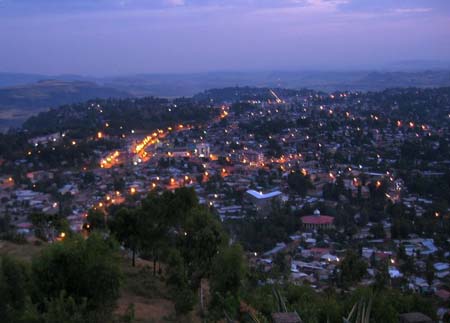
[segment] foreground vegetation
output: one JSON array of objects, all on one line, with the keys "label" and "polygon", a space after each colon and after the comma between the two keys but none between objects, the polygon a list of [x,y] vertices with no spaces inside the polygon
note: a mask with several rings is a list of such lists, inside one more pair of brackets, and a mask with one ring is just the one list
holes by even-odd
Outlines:
[{"label": "foreground vegetation", "polygon": [[[30,248],[35,254],[12,252],[12,244],[0,250],[0,315],[2,322],[69,322],[148,322],[153,321],[180,322],[216,322],[225,318],[248,322],[269,322],[271,313],[281,311],[296,311],[305,322],[342,322],[342,318],[348,316],[354,305],[359,302],[371,303],[371,322],[397,322],[400,313],[418,310],[434,318],[436,310],[431,302],[415,294],[404,294],[391,288],[386,277],[377,277],[375,285],[350,290],[345,286],[353,286],[365,271],[357,255],[347,255],[340,266],[336,281],[341,283],[320,293],[308,285],[296,286],[283,279],[289,275],[285,253],[276,258],[274,268],[269,272],[254,266],[248,267],[242,247],[238,244],[230,244],[230,240],[219,222],[207,207],[200,206],[193,190],[183,188],[173,192],[151,193],[137,206],[130,206],[115,210],[107,218],[100,212],[93,210],[88,217],[90,231],[87,239],[75,234],[68,234],[63,240],[50,245]],[[120,252],[120,243],[125,249]],[[42,251],[33,250],[42,247]]]}]

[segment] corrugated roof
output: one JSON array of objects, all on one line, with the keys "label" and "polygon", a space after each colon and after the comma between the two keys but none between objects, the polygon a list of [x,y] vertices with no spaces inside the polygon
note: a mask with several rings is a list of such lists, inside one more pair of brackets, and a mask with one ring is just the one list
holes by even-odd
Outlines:
[{"label": "corrugated roof", "polygon": [[254,197],[258,199],[263,199],[272,198],[278,196],[282,194],[280,191],[274,191],[269,193],[263,194],[262,192],[258,192],[254,190],[247,190],[246,193],[247,193]]},{"label": "corrugated roof", "polygon": [[311,215],[309,216],[305,216],[301,218],[303,224],[314,224],[318,225],[325,224],[332,224],[334,220],[334,217],[323,215],[318,216],[316,215]]}]

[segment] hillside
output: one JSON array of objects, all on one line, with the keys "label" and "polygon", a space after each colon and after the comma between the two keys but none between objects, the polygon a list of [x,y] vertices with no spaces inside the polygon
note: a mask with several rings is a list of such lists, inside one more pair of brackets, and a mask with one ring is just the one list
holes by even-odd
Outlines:
[{"label": "hillside", "polygon": [[[62,75],[50,76],[27,74],[0,73],[0,88],[7,87],[17,90],[26,87],[39,85],[40,89],[49,81],[34,83],[39,80],[48,79],[55,80],[53,86],[59,83],[75,86],[86,85],[93,86],[97,92],[101,89],[111,91],[108,95],[116,97],[118,92],[133,96],[151,96],[170,97],[191,96],[208,89],[240,86],[289,88],[293,89],[306,88],[323,91],[350,90],[377,91],[392,87],[438,87],[450,85],[450,69],[446,66],[437,66],[423,67],[417,63],[406,66],[401,65],[379,70],[330,71],[322,70],[272,71],[245,71],[241,72],[231,71],[176,74],[142,74],[102,77],[89,77],[78,75]],[[29,84],[24,86],[20,84]]]},{"label": "hillside", "polygon": [[89,82],[75,81],[71,82],[54,80],[45,80],[34,83],[3,88],[0,88],[0,108],[21,108],[29,110],[52,107],[76,102],[80,102],[95,98],[123,97],[130,96],[126,92],[120,91],[112,88],[100,86],[95,83]]},{"label": "hillside", "polygon": [[[115,317],[118,319],[126,314],[130,305],[133,304],[136,323],[158,322],[176,322],[180,317],[177,318],[173,301],[170,298],[169,291],[162,278],[153,276],[152,262],[141,259],[138,259],[136,267],[132,267],[126,254],[122,253],[120,259],[120,266],[123,277],[120,294],[115,311]],[[31,263],[32,259],[40,255],[48,244],[40,241],[36,242],[28,242],[21,244],[0,240],[0,257],[5,256],[13,257],[26,263]],[[190,322],[200,322],[200,319],[195,311],[183,318]]]},{"label": "hillside", "polygon": [[52,107],[79,102],[83,102],[90,99],[99,98],[121,98],[130,96],[128,93],[108,87],[100,86],[94,82],[74,81],[46,80],[33,83],[0,88],[0,131],[12,126],[14,127],[19,126],[26,119],[32,115]]}]

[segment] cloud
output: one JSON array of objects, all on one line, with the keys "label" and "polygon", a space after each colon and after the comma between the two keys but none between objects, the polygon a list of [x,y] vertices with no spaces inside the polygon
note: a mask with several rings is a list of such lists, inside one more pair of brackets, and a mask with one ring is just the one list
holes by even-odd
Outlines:
[{"label": "cloud", "polygon": [[165,1],[167,5],[174,7],[185,6],[186,4],[185,0],[167,0]]},{"label": "cloud", "polygon": [[398,8],[391,10],[395,13],[404,14],[406,14],[425,13],[433,11],[433,8]]}]

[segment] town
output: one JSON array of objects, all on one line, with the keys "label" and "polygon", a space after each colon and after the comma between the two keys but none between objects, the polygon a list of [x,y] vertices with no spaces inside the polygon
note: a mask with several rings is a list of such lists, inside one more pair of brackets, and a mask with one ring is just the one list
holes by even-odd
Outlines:
[{"label": "town", "polygon": [[[424,296],[435,304],[432,316],[441,320],[449,316],[450,286],[450,94],[449,88],[429,89],[390,89],[380,92],[349,91],[328,93],[306,90],[236,88],[207,90],[191,99],[161,100],[153,99],[144,104],[157,106],[158,113],[173,116],[145,127],[138,119],[121,124],[121,117],[116,114],[107,115],[109,106],[122,104],[105,100],[89,101],[79,108],[90,112],[79,117],[79,125],[95,119],[85,131],[75,131],[75,126],[64,125],[64,118],[55,128],[41,127],[41,118],[50,120],[53,114],[70,112],[71,106],[47,112],[29,120],[18,133],[1,135],[0,176],[0,228],[9,238],[38,239],[50,242],[63,240],[70,231],[89,235],[93,214],[101,214],[105,222],[123,206],[137,207],[148,194],[187,188],[194,190],[200,203],[217,217],[233,241],[242,244],[249,265],[259,276],[259,285],[271,285],[285,280],[295,285],[307,285],[317,292],[325,292],[332,287],[340,290],[353,289],[357,286],[387,285],[400,291]],[[202,117],[184,117],[184,104]],[[410,313],[405,315],[402,322],[414,322]],[[194,106],[199,106],[204,113],[196,112]],[[425,319],[419,322],[433,322],[422,313]],[[16,145],[11,140],[12,136],[18,137]]]}]

